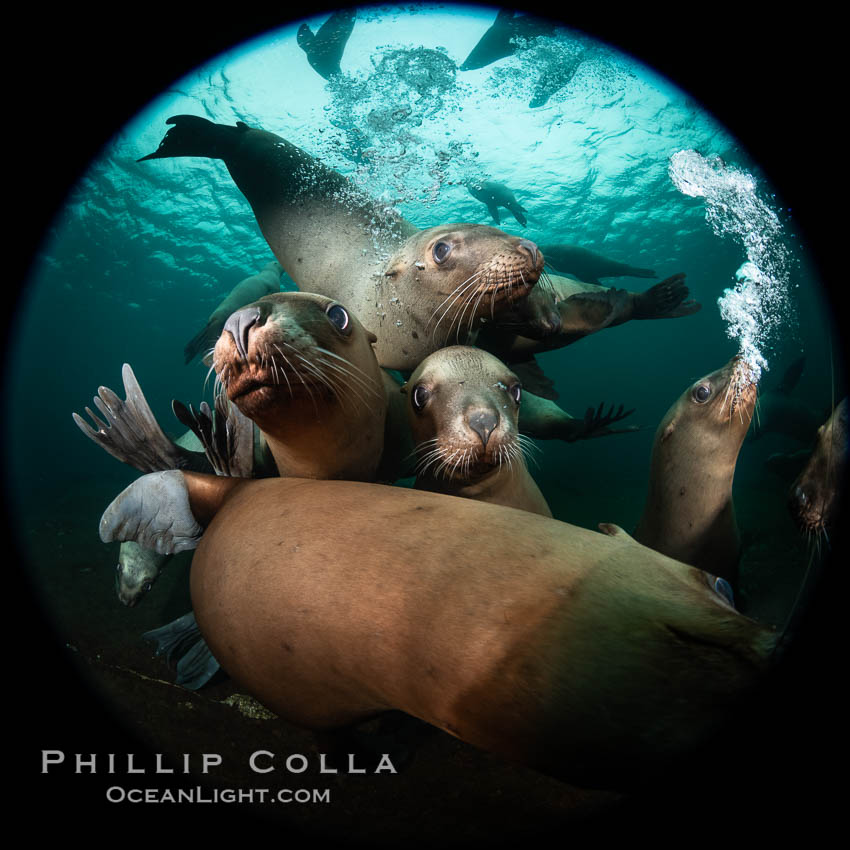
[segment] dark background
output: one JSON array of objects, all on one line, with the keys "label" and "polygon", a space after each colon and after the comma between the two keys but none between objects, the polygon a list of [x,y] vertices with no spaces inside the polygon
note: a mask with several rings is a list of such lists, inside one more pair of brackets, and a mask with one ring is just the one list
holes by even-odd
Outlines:
[{"label": "dark background", "polygon": [[[317,4],[291,12],[261,13],[253,9],[195,6],[190,10],[148,5],[84,13],[75,8],[19,8],[16,23],[7,25],[3,175],[7,321],[14,322],[14,299],[54,212],[62,206],[66,193],[113,133],[155,94],[196,65],[243,39],[323,8]],[[836,308],[845,316],[846,216],[839,207],[847,182],[842,143],[845,109],[842,31],[837,22],[798,10],[775,20],[737,6],[722,13],[702,7],[650,12],[643,3],[626,12],[602,2],[589,9],[569,8],[569,16],[537,3],[523,4],[523,10],[547,13],[635,55],[700,100],[746,146],[776,186],[813,251]],[[838,823],[846,770],[840,752],[846,748],[841,698],[847,668],[844,645],[835,645],[845,619],[837,581],[847,553],[822,575],[801,634],[776,684],[746,718],[670,791],[638,797],[621,819],[588,826],[594,838],[621,829],[658,838],[672,829],[682,842],[701,834],[768,838],[794,826],[816,825],[818,833]],[[42,836],[79,832],[82,817],[93,831],[144,837],[182,815],[188,840],[199,841],[235,813],[196,806],[189,815],[154,806],[116,807],[105,804],[86,779],[65,774],[39,775],[41,748],[58,748],[70,753],[139,751],[65,663],[62,652],[31,598],[15,552],[9,552],[5,590],[5,706],[12,716],[4,723],[13,750],[4,760],[7,776],[28,807],[36,805],[45,818],[35,826]],[[562,844],[577,836],[572,830],[559,836]]]}]

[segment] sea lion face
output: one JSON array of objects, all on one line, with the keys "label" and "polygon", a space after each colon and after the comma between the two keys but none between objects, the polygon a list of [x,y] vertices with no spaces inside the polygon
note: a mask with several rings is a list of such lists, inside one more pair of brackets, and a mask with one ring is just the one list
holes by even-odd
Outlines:
[{"label": "sea lion face", "polygon": [[471,328],[480,317],[493,317],[513,302],[527,295],[540,276],[544,264],[543,255],[532,241],[507,234],[496,228],[484,225],[448,224],[423,230],[411,237],[388,264],[384,274],[391,281],[398,283],[403,281],[413,300],[419,300],[430,309],[425,327],[435,333],[442,332],[447,340],[454,329],[458,335],[465,323]]},{"label": "sea lion face", "polygon": [[407,395],[408,417],[419,457],[417,471],[420,476],[466,480],[478,478],[505,464],[522,461],[522,444],[518,429],[519,408],[521,400],[521,385],[515,374],[496,358],[482,350],[463,346],[455,346],[439,350],[424,360],[403,388]]},{"label": "sea lion face", "polygon": [[664,442],[673,437],[678,430],[686,430],[689,434],[694,433],[688,425],[694,423],[700,439],[689,441],[712,452],[724,449],[728,452],[733,452],[736,459],[753,414],[757,388],[757,384],[748,365],[740,356],[736,355],[722,368],[698,380],[688,388],[670,409],[659,427],[660,441]]},{"label": "sea lion face", "polygon": [[327,297],[302,292],[281,292],[266,296],[230,316],[213,351],[213,367],[229,400],[264,431],[273,430],[282,416],[293,416],[297,405],[305,405],[304,412],[318,418],[329,405],[344,404],[351,398],[353,404],[374,405],[383,395],[379,369],[371,345],[376,340],[344,306]]},{"label": "sea lion face", "polygon": [[136,545],[123,544],[121,550],[116,570],[116,592],[122,604],[128,607],[133,607],[139,603],[152,588],[158,577],[162,563],[151,558],[148,550],[140,551]]},{"label": "sea lion face", "polygon": [[819,534],[833,526],[836,519],[840,514],[845,483],[846,461],[848,446],[848,406],[846,398],[835,409],[829,419],[818,430],[815,448],[805,468],[792,485],[789,496],[789,505],[792,515],[804,532]]}]

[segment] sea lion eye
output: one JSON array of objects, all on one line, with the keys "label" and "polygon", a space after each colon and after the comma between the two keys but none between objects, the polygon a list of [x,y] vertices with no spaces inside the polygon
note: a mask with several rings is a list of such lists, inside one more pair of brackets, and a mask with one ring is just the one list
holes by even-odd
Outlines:
[{"label": "sea lion eye", "polygon": [[142,586],[142,591],[146,593],[150,591],[152,587],[152,583],[150,581],[146,581]]},{"label": "sea lion eye", "polygon": [[328,319],[338,330],[344,334],[350,334],[351,330],[350,319],[348,312],[340,304],[333,304],[327,309],[326,314]]},{"label": "sea lion eye", "polygon": [[728,581],[720,577],[716,577],[714,583],[714,589],[716,593],[722,597],[733,607],[735,607],[734,598],[734,594],[731,586]]},{"label": "sea lion eye", "polygon": [[440,264],[444,262],[449,255],[452,247],[449,243],[441,241],[435,244],[432,251],[433,257],[436,263]]},{"label": "sea lion eye", "polygon": [[521,386],[518,382],[509,388],[508,391],[510,395],[516,404],[519,405],[521,400]]},{"label": "sea lion eye", "polygon": [[705,383],[695,388],[692,394],[694,399],[697,403],[705,403],[711,395],[711,387]]},{"label": "sea lion eye", "polygon": [[418,385],[413,392],[411,398],[413,406],[416,411],[422,411],[427,401],[430,396],[430,392],[422,385]]}]

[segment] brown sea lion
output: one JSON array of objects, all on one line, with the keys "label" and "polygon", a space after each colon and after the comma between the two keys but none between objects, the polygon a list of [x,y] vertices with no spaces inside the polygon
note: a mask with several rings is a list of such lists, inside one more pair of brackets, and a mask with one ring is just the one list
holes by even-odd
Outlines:
[{"label": "brown sea lion", "polygon": [[208,524],[196,552],[191,577],[192,600],[200,630],[224,668],[240,686],[284,720],[316,730],[333,730],[397,708],[483,749],[578,785],[620,788],[670,769],[670,760],[687,753],[723,721],[769,665],[775,633],[742,616],[714,589],[713,577],[641,545],[615,526],[603,526],[611,537],[517,509],[417,490],[356,482],[279,479],[239,481],[174,471],[145,476],[121,494],[103,515],[101,535],[163,538],[191,531],[172,518],[160,528],[139,513],[147,480],[171,475],[188,512]]},{"label": "brown sea lion", "polygon": [[240,281],[210,315],[204,327],[184,348],[185,362],[188,363],[201,352],[205,352],[215,344],[229,315],[244,306],[251,303],[268,294],[279,291],[282,267],[276,260],[265,265],[259,272]]},{"label": "brown sea lion", "polygon": [[439,350],[423,360],[405,385],[409,423],[418,454],[416,488],[499,504],[550,516],[551,511],[527,468],[525,456],[531,445],[519,432],[519,416],[522,392],[519,380],[500,360],[482,350],[465,346],[453,346]]},{"label": "brown sea lion", "polygon": [[815,447],[805,467],[793,484],[789,496],[789,505],[792,515],[803,530],[814,535],[828,534],[834,527],[842,509],[846,479],[846,467],[848,448],[848,403],[845,397],[835,408],[828,420],[818,429]]},{"label": "brown sea lion", "polygon": [[359,191],[348,179],[277,135],[239,123],[235,126],[218,125],[197,116],[180,115],[168,119],[170,128],[156,151],[141,160],[170,157],[195,156],[223,159],[234,181],[250,203],[263,234],[277,259],[302,291],[320,294],[343,303],[378,338],[375,351],[381,367],[411,371],[430,352],[448,343],[472,341],[477,322],[483,315],[494,319],[513,302],[527,295],[542,271],[544,259],[534,243],[482,225],[450,224],[422,230]]},{"label": "brown sea lion", "polygon": [[739,452],[752,418],[757,386],[746,363],[737,354],[723,367],[692,384],[668,410],[657,429],[652,451],[648,496],[643,513],[633,534],[636,540],[679,561],[710,571],[734,584],[740,552],[740,542],[732,495],[733,478]]}]

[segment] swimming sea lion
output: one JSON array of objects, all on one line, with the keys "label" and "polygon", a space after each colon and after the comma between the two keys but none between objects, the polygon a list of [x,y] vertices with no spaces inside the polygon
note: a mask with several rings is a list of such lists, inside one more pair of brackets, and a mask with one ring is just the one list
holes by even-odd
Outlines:
[{"label": "swimming sea lion", "polygon": [[166,157],[197,156],[223,159],[233,179],[251,205],[262,232],[277,259],[302,291],[320,294],[341,302],[377,337],[376,354],[381,367],[411,371],[428,354],[452,340],[460,344],[475,330],[475,322],[485,315],[497,320],[501,311],[530,291],[543,269],[543,258],[534,243],[482,225],[450,224],[422,230],[365,195],[345,177],[278,136],[238,122],[236,126],[219,125],[197,116],[180,115],[167,119],[172,125],[156,151],[139,161]]},{"label": "swimming sea lion", "polygon": [[[195,555],[191,578],[192,603],[200,631],[234,681],[283,720],[316,730],[332,730],[397,708],[481,748],[581,786],[619,788],[664,772],[722,722],[768,666],[775,638],[772,631],[742,616],[715,590],[713,577],[637,543],[618,527],[604,526],[611,537],[517,509],[417,490],[356,482],[285,479],[238,481],[175,471],[141,477],[106,510],[100,534],[143,535],[152,525],[138,511],[146,480],[166,475],[180,480],[186,509],[191,503],[208,525]],[[154,535],[182,534],[184,528],[172,521],[168,529],[154,529]]]},{"label": "swimming sea lion", "polygon": [[576,245],[559,244],[540,247],[546,259],[546,264],[560,273],[587,283],[600,285],[600,278],[627,276],[645,278],[657,277],[655,270],[636,267],[612,260],[600,254]]},{"label": "swimming sea lion", "polygon": [[709,571],[735,584],[740,551],[740,542],[732,495],[732,487],[737,458],[752,417],[756,394],[756,384],[746,363],[737,354],[723,367],[692,384],[668,410],[657,429],[652,451],[648,498],[634,534],[635,540],[680,561]]},{"label": "swimming sea lion", "polygon": [[512,54],[522,47],[523,43],[554,29],[554,24],[528,15],[519,15],[513,11],[503,9],[498,11],[495,21],[484,34],[460,66],[461,71],[479,69]]},{"label": "swimming sea lion", "polygon": [[811,445],[823,420],[824,413],[819,414],[807,403],[794,394],[805,365],[805,355],[801,355],[786,368],[779,383],[759,393],[755,426],[748,435],[748,441],[754,441],[770,433],[781,434],[807,446]]},{"label": "swimming sea lion", "polygon": [[275,261],[268,264],[259,272],[240,281],[210,315],[204,328],[186,345],[184,350],[185,362],[189,363],[198,353],[209,350],[216,342],[229,315],[240,308],[257,300],[267,294],[279,291],[282,267]]},{"label": "swimming sea lion", "polygon": [[510,211],[518,222],[525,227],[527,223],[525,210],[518,202],[512,190],[500,183],[492,181],[474,181],[466,184],[469,192],[478,200],[485,204],[496,225],[500,223],[499,207],[503,207]]},{"label": "swimming sea lion", "polygon": [[298,45],[304,50],[311,66],[325,79],[330,79],[333,75],[341,73],[340,63],[345,47],[354,27],[356,12],[352,10],[341,10],[333,13],[321,26],[315,35],[306,23],[301,24],[296,35]]},{"label": "swimming sea lion", "polygon": [[789,496],[789,506],[793,517],[804,531],[818,535],[832,531],[841,512],[846,484],[846,465],[848,449],[848,401],[845,397],[836,407],[830,417],[818,430],[815,448],[806,466],[792,485]]},{"label": "swimming sea lion", "polygon": [[530,445],[519,432],[518,423],[522,392],[519,380],[503,363],[483,350],[464,346],[452,346],[429,355],[413,373],[405,385],[409,420],[418,455],[416,488],[505,505],[549,516],[551,511],[526,466],[525,453]]}]

